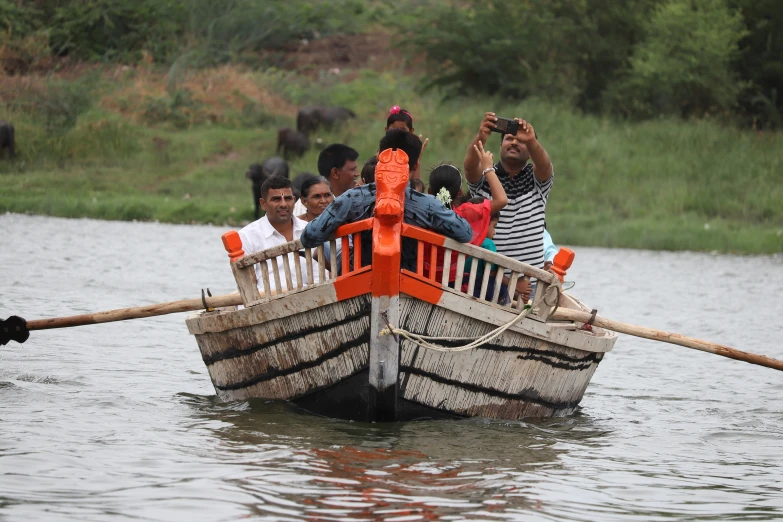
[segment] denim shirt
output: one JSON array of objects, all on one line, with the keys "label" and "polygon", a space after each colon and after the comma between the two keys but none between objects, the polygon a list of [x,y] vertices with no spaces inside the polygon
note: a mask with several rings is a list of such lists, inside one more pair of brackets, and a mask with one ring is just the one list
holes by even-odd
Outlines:
[{"label": "denim shirt", "polygon": [[[315,247],[328,240],[339,226],[372,217],[376,200],[376,186],[374,182],[347,191],[333,201],[320,216],[308,223],[301,235],[301,243],[308,248]],[[415,191],[406,186],[404,206],[404,223],[427,229],[463,243],[471,242],[473,232],[468,222],[445,206],[433,196]],[[417,243],[414,239],[402,238],[401,267],[410,270],[415,270],[417,254]],[[372,231],[364,231],[362,235],[362,267],[372,263]]]}]

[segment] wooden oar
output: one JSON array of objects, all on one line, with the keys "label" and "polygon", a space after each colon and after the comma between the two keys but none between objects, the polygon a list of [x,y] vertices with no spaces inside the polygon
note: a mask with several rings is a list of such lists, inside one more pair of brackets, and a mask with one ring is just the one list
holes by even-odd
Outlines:
[{"label": "wooden oar", "polygon": [[163,303],[79,315],[27,321],[16,316],[12,316],[4,321],[0,320],[0,345],[6,344],[10,339],[22,343],[29,337],[29,331],[69,327],[126,320],[164,315],[174,313],[242,304],[242,299],[238,293],[218,296],[211,296],[193,299],[188,299]]},{"label": "wooden oar", "polygon": [[[634,325],[601,317],[596,315],[591,323],[608,330],[648,339],[670,343],[762,366],[783,371],[783,361],[775,359],[762,355],[746,352],[722,345],[673,333]],[[558,308],[552,318],[556,320],[567,320],[588,323],[592,317],[592,313],[564,308]]]}]

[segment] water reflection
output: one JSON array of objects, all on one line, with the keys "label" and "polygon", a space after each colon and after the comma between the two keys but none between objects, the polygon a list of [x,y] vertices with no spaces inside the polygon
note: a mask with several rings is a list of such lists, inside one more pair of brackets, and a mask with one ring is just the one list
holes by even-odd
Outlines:
[{"label": "water reflection", "polygon": [[476,515],[502,512],[513,505],[514,510],[536,509],[542,502],[533,491],[541,473],[555,474],[565,472],[562,464],[569,452],[600,447],[610,430],[586,415],[579,413],[566,418],[519,422],[468,419],[460,421],[424,421],[412,423],[370,424],[338,421],[316,417],[285,404],[255,400],[219,404],[213,397],[182,395],[181,399],[193,409],[199,425],[208,425],[215,438],[215,452],[245,467],[241,477],[231,482],[237,489],[249,494],[255,500],[245,507],[252,513],[269,513],[323,520],[433,520],[461,518],[470,513]]}]

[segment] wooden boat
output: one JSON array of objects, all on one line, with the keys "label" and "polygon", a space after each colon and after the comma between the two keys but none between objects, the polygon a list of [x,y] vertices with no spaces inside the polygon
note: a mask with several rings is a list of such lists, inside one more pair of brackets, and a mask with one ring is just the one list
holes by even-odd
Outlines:
[{"label": "wooden boat", "polygon": [[[382,151],[376,171],[377,197],[374,218],[341,226],[330,243],[331,268],[337,267],[336,242],[342,243],[341,276],[327,271],[322,244],[311,252],[299,240],[246,256],[236,231],[223,236],[244,308],[206,311],[190,316],[185,322],[196,339],[218,396],[231,401],[253,397],[288,401],[316,414],[359,421],[388,421],[424,418],[479,416],[502,419],[567,415],[576,409],[599,362],[615,343],[617,334],[594,326],[585,328],[579,323],[550,320],[556,306],[590,311],[576,299],[562,293],[559,279],[554,274],[480,248],[458,242],[402,222],[405,188],[408,182],[408,160],[403,151]],[[487,296],[491,276],[499,290],[505,272],[511,289],[522,276],[537,278],[537,290],[531,306],[519,301],[500,305],[498,290]],[[486,269],[480,279],[476,277],[479,263],[472,261],[466,291],[448,286],[452,258],[457,263],[456,273],[462,275],[466,259],[471,256],[500,266],[495,277]],[[401,238],[417,240],[416,269],[401,267]],[[425,270],[424,256],[428,250],[434,268],[438,251],[444,251],[442,277],[434,270]],[[371,238],[373,246],[372,263],[361,263],[361,243]],[[478,287],[487,300],[472,297]],[[320,282],[308,286],[301,281],[313,281],[316,273]],[[416,339],[416,334],[444,339]],[[460,349],[477,339],[472,348]]]}]

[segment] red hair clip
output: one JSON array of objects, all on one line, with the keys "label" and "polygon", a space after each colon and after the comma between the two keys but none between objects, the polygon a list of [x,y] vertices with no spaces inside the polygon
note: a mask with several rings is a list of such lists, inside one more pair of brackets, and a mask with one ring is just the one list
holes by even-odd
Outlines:
[{"label": "red hair clip", "polygon": [[389,111],[389,115],[398,114],[401,112],[401,107],[396,105],[392,107],[391,107]]}]

